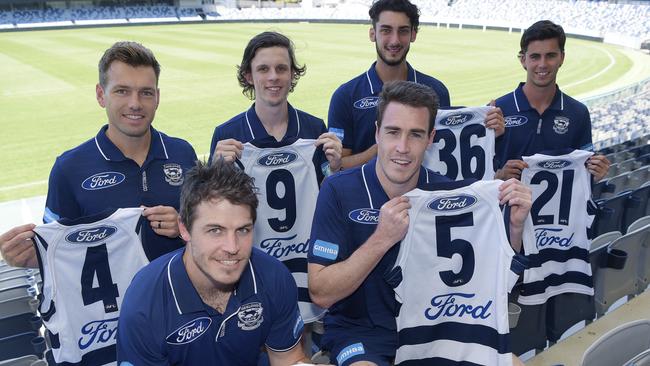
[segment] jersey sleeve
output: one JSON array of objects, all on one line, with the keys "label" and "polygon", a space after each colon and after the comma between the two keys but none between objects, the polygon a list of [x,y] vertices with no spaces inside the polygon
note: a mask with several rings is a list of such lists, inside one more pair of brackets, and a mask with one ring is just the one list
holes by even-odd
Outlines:
[{"label": "jersey sleeve", "polygon": [[295,281],[286,267],[283,265],[278,267],[280,268],[275,289],[270,295],[272,299],[275,303],[273,307],[273,323],[265,344],[268,348],[276,352],[283,352],[291,349],[298,344],[303,331],[304,325],[298,306],[298,290]]},{"label": "jersey sleeve", "polygon": [[584,115],[583,119],[585,124],[583,128],[581,129],[582,133],[580,134],[579,139],[576,144],[575,148],[589,151],[593,151],[591,126],[592,127],[590,116],[590,114],[587,108],[585,108]]},{"label": "jersey sleeve", "polygon": [[50,173],[48,185],[48,191],[46,201],[46,205],[42,222],[47,223],[57,221],[62,218],[70,218],[74,219],[83,216],[75,198],[73,189],[69,182],[61,165],[60,157],[55,163]]},{"label": "jersey sleeve", "polygon": [[336,90],[332,96],[328,112],[328,130],[336,134],[342,142],[343,148],[352,149],[354,144],[353,127],[353,122],[351,104],[348,97],[341,87]]},{"label": "jersey sleeve", "polygon": [[216,146],[218,142],[221,138],[220,130],[218,126],[214,129],[213,135],[211,140],[210,149],[208,153],[208,164],[212,164],[212,156],[216,148]]},{"label": "jersey sleeve", "polygon": [[308,262],[327,266],[333,264],[342,260],[343,250],[347,248],[345,231],[346,225],[340,204],[330,180],[326,179],[321,187],[318,197],[314,214],[310,238],[310,246],[308,254]]},{"label": "jersey sleeve", "polygon": [[163,333],[157,334],[156,325],[161,323],[139,308],[137,306],[140,294],[133,292],[130,297],[128,290],[123,301],[118,324],[117,339],[117,365],[168,365],[169,363],[157,340],[160,336],[164,337]]}]

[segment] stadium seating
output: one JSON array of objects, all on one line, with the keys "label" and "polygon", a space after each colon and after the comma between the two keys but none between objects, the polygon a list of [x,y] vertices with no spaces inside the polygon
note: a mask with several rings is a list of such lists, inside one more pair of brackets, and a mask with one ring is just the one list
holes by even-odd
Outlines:
[{"label": "stadium seating", "polygon": [[640,353],[650,348],[650,320],[639,320],[622,325],[605,334],[590,346],[584,353],[581,363],[582,366],[605,366],[622,365]]},{"label": "stadium seating", "polygon": [[623,365],[624,366],[650,366],[650,349],[647,349],[634,357]]},{"label": "stadium seating", "polygon": [[48,364],[43,360],[41,360],[37,357],[33,355],[30,355],[3,361],[0,361],[0,366],[47,366]]},{"label": "stadium seating", "polygon": [[605,314],[606,312],[613,303],[623,297],[636,295],[639,291],[640,284],[638,279],[643,268],[641,263],[642,247],[645,239],[650,231],[650,226],[646,229],[638,230],[627,234],[613,241],[607,248],[607,258],[605,262],[602,258],[595,261],[599,266],[593,274],[594,284],[594,297],[596,313],[599,317]]}]

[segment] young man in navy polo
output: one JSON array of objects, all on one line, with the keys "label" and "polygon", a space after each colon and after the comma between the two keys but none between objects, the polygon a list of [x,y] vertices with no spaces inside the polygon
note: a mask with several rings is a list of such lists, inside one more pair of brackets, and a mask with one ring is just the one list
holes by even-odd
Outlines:
[{"label": "young man in navy polo", "polygon": [[[441,81],[415,70],[406,60],[411,43],[416,40],[419,23],[419,9],[408,0],[378,0],[370,7],[369,14],[373,24],[368,33],[370,40],[375,44],[377,56],[375,61],[367,71],[342,85],[335,91],[331,99],[328,115],[328,123],[329,131],[336,133],[343,142],[343,168],[346,169],[364,164],[377,155],[377,149],[375,138],[376,104],[384,83],[397,80],[411,81],[431,87],[438,96],[439,106],[443,108],[450,107],[449,91]],[[498,137],[503,131],[503,117],[499,110],[493,109],[486,118],[486,127],[495,128]]]},{"label": "young man in navy polo", "polygon": [[[496,100],[496,105],[503,110],[506,123],[506,130],[502,138],[497,140],[496,152],[498,172],[495,177],[503,179],[514,177],[520,179],[521,171],[527,166],[521,157],[530,156],[545,150],[568,148],[588,150],[592,149],[591,121],[588,109],[585,105],[562,92],[556,82],[557,74],[564,61],[566,36],[562,27],[547,20],[542,20],[531,25],[523,34],[520,41],[519,61],[527,73],[526,82],[522,83],[511,93],[505,95]],[[604,155],[594,155],[587,161],[587,167],[597,182],[606,175],[609,168],[609,162]]]},{"label": "young man in navy polo", "polygon": [[299,343],[304,326],[297,306],[297,288],[291,275],[284,265],[262,251],[253,248],[253,229],[258,201],[252,179],[235,166],[220,159],[209,166],[201,163],[187,173],[182,191],[179,225],[182,238],[187,242],[186,247],[168,254],[152,262],[137,274],[126,293],[122,306],[117,337],[117,356],[119,365],[256,365],[260,347],[266,347],[271,365],[291,365],[306,359]]},{"label": "young man in navy polo", "polygon": [[[424,188],[428,183],[449,182],[448,178],[421,167],[425,150],[433,142],[435,116],[437,112],[437,97],[430,87],[407,81],[386,83],[379,97],[376,129],[377,157],[364,165],[343,172],[324,181],[319,194],[310,239],[309,262],[309,290],[314,303],[330,309],[323,320],[326,326],[321,346],[331,352],[330,360],[339,365],[392,365],[398,344],[396,326],[397,304],[393,290],[385,277],[395,263],[399,249],[399,243],[405,236],[409,223],[408,211],[410,204],[404,194],[416,188]],[[523,222],[530,209],[530,190],[514,179],[506,182],[501,186],[501,203],[511,205],[510,239],[514,248],[521,245]]]},{"label": "young man in navy polo", "polygon": [[[180,187],[183,183],[185,171],[193,165],[197,155],[186,141],[168,136],[153,128],[152,124],[159,101],[158,79],[160,72],[160,65],[151,51],[137,42],[117,42],[105,52],[99,63],[99,82],[96,86],[96,98],[101,107],[106,110],[108,121],[93,138],[58,157],[50,173],[44,218],[46,223],[63,218],[74,219],[84,216],[96,214],[110,208],[120,208],[146,206],[143,214],[150,223],[142,229],[143,245],[148,258],[152,259],[182,246],[177,223]],[[0,236],[0,247],[3,257],[10,265],[37,267],[36,255],[31,240],[33,223],[16,227]]]}]

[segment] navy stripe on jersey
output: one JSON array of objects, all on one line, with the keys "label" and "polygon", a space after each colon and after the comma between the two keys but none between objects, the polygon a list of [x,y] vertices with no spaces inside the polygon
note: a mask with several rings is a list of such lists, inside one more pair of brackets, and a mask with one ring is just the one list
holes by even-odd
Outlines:
[{"label": "navy stripe on jersey", "polygon": [[510,270],[514,273],[518,275],[521,275],[526,269],[530,268],[531,263],[529,259],[523,255],[518,253],[516,253],[512,260],[510,268]]},{"label": "navy stripe on jersey", "polygon": [[530,296],[544,293],[548,287],[559,286],[568,283],[573,283],[589,287],[593,287],[592,277],[590,275],[580,272],[570,271],[562,274],[552,274],[543,279],[544,280],[528,283],[524,283],[522,287],[522,296]]},{"label": "navy stripe on jersey", "polygon": [[545,249],[536,254],[530,254],[528,257],[531,263],[531,268],[540,267],[544,263],[551,261],[564,263],[572,259],[576,259],[588,262],[589,251],[580,247],[574,246],[567,250],[564,250],[552,248]]},{"label": "navy stripe on jersey", "polygon": [[81,366],[92,365],[107,364],[115,361],[116,355],[116,346],[114,343],[113,345],[98,349],[87,353],[83,355],[81,361],[77,363],[65,362],[57,363],[58,366]]},{"label": "navy stripe on jersey", "polygon": [[455,361],[438,357],[433,357],[431,358],[422,359],[414,360],[407,360],[402,362],[397,365],[402,366],[429,366],[433,365],[440,366],[484,366],[484,365],[466,361]]},{"label": "navy stripe on jersey", "polygon": [[307,267],[307,260],[304,258],[291,258],[293,259],[283,260],[282,263],[289,269],[291,273],[306,273],[308,272]]},{"label": "navy stripe on jersey", "polygon": [[473,343],[483,345],[494,349],[499,353],[505,354],[510,352],[510,347],[509,334],[499,334],[495,328],[478,324],[470,324],[455,322],[446,322],[428,326],[421,326],[403,329],[398,332],[399,346],[425,344],[439,340],[446,340],[457,341],[463,343]]},{"label": "navy stripe on jersey", "polygon": [[312,301],[310,297],[308,288],[300,287],[298,287],[298,301],[301,302],[311,303]]}]

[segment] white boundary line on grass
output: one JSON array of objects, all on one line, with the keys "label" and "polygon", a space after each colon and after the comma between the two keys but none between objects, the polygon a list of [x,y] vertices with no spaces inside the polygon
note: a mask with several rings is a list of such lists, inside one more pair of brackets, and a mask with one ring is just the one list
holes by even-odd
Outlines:
[{"label": "white boundary line on grass", "polygon": [[610,60],[610,62],[607,66],[597,73],[585,79],[579,80],[575,82],[568,84],[562,86],[562,88],[570,88],[577,85],[587,82],[600,76],[616,65],[616,61],[612,54],[607,50],[605,50],[607,49],[592,47],[597,49],[606,53]]}]

